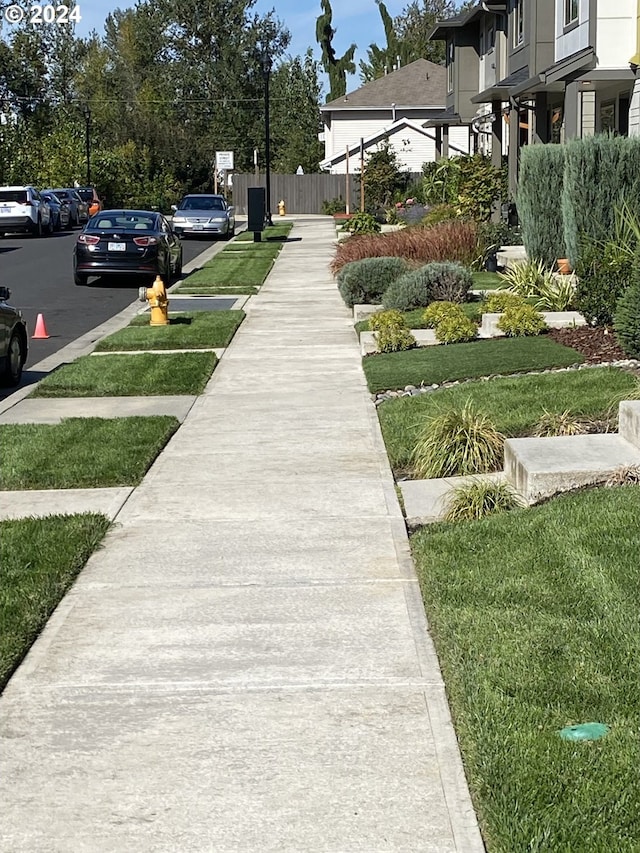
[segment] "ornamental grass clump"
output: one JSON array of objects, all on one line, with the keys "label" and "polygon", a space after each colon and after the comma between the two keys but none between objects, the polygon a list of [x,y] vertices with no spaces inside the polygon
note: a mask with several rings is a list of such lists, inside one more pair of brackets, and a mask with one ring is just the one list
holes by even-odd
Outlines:
[{"label": "ornamental grass clump", "polygon": [[454,489],[450,499],[445,517],[446,522],[454,522],[478,520],[494,514],[510,511],[525,505],[523,500],[508,483],[485,480],[477,480]]},{"label": "ornamental grass clump", "polygon": [[546,324],[541,314],[535,310],[532,306],[525,304],[525,305],[507,308],[502,314],[498,321],[497,326],[507,337],[516,337],[533,336],[538,335],[546,328]]},{"label": "ornamental grass clump", "polygon": [[411,457],[412,464],[418,476],[428,478],[439,478],[496,471],[502,466],[504,435],[498,431],[487,415],[478,411],[470,399],[461,407],[454,407],[436,414],[427,419]]},{"label": "ornamental grass clump", "polygon": [[383,294],[390,284],[409,269],[406,261],[398,257],[375,257],[352,262],[343,267],[338,274],[337,281],[339,291],[348,308],[356,304],[374,304],[380,302]]},{"label": "ornamental grass clump", "polygon": [[567,435],[576,435],[585,434],[587,430],[584,422],[567,409],[562,412],[550,412],[544,408],[544,413],[538,421],[534,430],[534,436],[539,437],[551,437]]},{"label": "ornamental grass clump", "polygon": [[415,338],[407,326],[403,314],[395,309],[379,312],[371,317],[369,321],[369,328],[373,331],[379,352],[385,353],[403,351],[413,348],[416,344]]},{"label": "ornamental grass clump", "polygon": [[560,312],[573,310],[576,300],[576,278],[572,275],[564,276],[553,276],[550,280],[546,281],[540,286],[538,294],[538,299],[535,306],[539,311],[547,311]]},{"label": "ornamental grass clump", "polygon": [[477,226],[471,221],[451,221],[427,228],[420,226],[412,226],[389,234],[355,235],[339,244],[336,250],[336,255],[331,264],[331,272],[336,275],[347,263],[366,258],[397,256],[413,263],[424,264],[435,261],[452,261],[467,266],[473,262],[477,254]]},{"label": "ornamental grass clump", "polygon": [[543,261],[528,260],[523,262],[518,262],[508,267],[504,273],[499,273],[502,289],[507,289],[523,297],[539,296],[542,287],[552,285],[556,282],[552,271],[546,268]]}]

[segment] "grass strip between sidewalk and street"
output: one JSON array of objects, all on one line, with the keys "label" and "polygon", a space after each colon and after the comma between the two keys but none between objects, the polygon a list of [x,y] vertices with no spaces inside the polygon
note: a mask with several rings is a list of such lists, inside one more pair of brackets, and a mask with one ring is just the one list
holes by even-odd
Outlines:
[{"label": "grass strip between sidewalk and street", "polygon": [[217,356],[212,352],[157,353],[115,354],[98,357],[89,355],[80,357],[72,363],[64,365],[47,375],[34,390],[30,397],[142,396],[153,395],[187,395],[200,394],[204,389],[217,363]]},{"label": "grass strip between sidewalk and street", "polygon": [[[280,222],[276,220],[274,225],[265,227],[261,234],[261,243],[271,243],[282,244],[286,239],[293,227],[293,222]],[[245,230],[236,235],[234,242],[253,242],[254,238],[253,231],[249,231]]]},{"label": "grass strip between sidewalk and street", "polygon": [[128,326],[99,341],[95,351],[141,350],[154,349],[182,349],[216,347],[227,347],[245,316],[244,311],[232,310],[222,311],[186,311],[178,313],[169,313],[169,326],[151,326],[149,314],[145,313],[135,317]]},{"label": "grass strip between sidewalk and street", "polygon": [[0,521],[0,690],[4,688],[11,675],[20,663],[52,613],[91,555],[99,546],[111,523],[106,517],[98,514],[75,515]]},{"label": "grass strip between sidewalk and street", "polygon": [[172,294],[179,295],[206,296],[220,295],[225,296],[255,295],[258,291],[258,287],[252,286],[242,286],[234,284],[228,285],[207,285],[193,286],[184,284],[172,291]]},{"label": "grass strip between sidewalk and street", "polygon": [[392,399],[381,404],[377,410],[389,460],[396,474],[405,473],[410,466],[411,454],[428,419],[438,413],[454,407],[462,407],[468,400],[489,417],[498,430],[509,437],[531,435],[536,424],[545,412],[561,413],[568,410],[581,419],[604,420],[617,416],[618,403],[640,388],[638,378],[618,368],[604,367],[557,373],[532,374],[506,378],[502,377],[488,381],[480,380],[435,390],[429,393]]},{"label": "grass strip between sidewalk and street", "polygon": [[369,389],[373,393],[391,389],[403,388],[408,385],[421,386],[501,374],[510,374],[550,368],[564,367],[582,362],[585,358],[575,350],[563,346],[544,336],[479,340],[468,343],[432,346],[405,351],[372,355],[363,358],[363,366]]},{"label": "grass strip between sidewalk and street", "polygon": [[[601,488],[560,496],[540,506],[492,516],[480,521],[428,525],[410,538],[431,632],[435,643],[467,775],[488,853],[514,853],[518,851],[610,851],[636,853],[640,848],[640,810],[638,806],[638,768],[640,764],[640,654],[638,558],[640,551],[640,486]],[[561,739],[558,732],[565,727],[590,722],[604,723],[611,731],[599,741],[572,742]]]},{"label": "grass strip between sidewalk and street", "polygon": [[173,416],[136,416],[123,418],[67,418],[56,424],[0,424],[0,490],[98,488],[137,485],[179,426],[179,421]]}]

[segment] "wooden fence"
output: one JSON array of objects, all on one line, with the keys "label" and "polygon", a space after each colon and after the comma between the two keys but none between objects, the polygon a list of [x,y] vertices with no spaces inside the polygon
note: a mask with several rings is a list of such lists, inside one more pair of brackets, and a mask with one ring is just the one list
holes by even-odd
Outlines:
[{"label": "wooden fence", "polygon": [[[287,214],[322,214],[323,202],[341,198],[346,201],[349,192],[350,208],[353,213],[360,209],[360,189],[359,182],[354,175],[349,176],[348,183],[346,175],[337,175],[326,173],[315,173],[299,175],[270,173],[270,195],[272,215],[277,215],[279,201],[284,200]],[[252,173],[233,173],[233,202],[238,214],[246,214],[247,206],[247,188],[252,187],[266,187],[266,180],[264,172],[257,177]],[[410,184],[419,180],[422,175],[410,173],[409,178]]]}]

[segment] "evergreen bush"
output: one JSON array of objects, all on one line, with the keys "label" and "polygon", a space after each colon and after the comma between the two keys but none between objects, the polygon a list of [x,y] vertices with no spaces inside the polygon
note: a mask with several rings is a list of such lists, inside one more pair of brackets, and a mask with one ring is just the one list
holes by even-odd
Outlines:
[{"label": "evergreen bush", "polygon": [[481,304],[481,313],[501,313],[508,308],[515,307],[519,307],[525,304],[523,297],[517,294],[507,290],[498,290],[488,295]]},{"label": "evergreen bush", "polygon": [[424,275],[423,271],[427,266],[422,267],[405,273],[390,284],[385,291],[382,297],[382,303],[386,309],[394,308],[400,311],[407,311],[426,306],[433,301],[429,278]]},{"label": "evergreen bush", "polygon": [[605,242],[610,238],[615,226],[616,211],[626,198],[634,206],[640,193],[640,138],[615,137],[603,134],[581,139],[574,139],[565,144],[565,164],[562,197],[562,210],[565,242],[568,257],[574,269],[578,268],[583,247],[592,242]]},{"label": "evergreen bush", "polygon": [[617,302],[614,321],[615,334],[618,341],[625,354],[631,358],[640,358],[640,256],[634,262],[631,282]]},{"label": "evergreen bush", "polygon": [[435,301],[428,306],[423,313],[422,318],[426,328],[436,328],[439,323],[448,316],[465,316],[459,304],[447,301]]},{"label": "evergreen bush", "polygon": [[535,310],[532,306],[526,304],[521,306],[509,307],[504,311],[497,324],[499,329],[508,337],[519,337],[539,335],[546,327],[544,319],[540,313]]},{"label": "evergreen bush", "polygon": [[542,261],[547,267],[553,267],[557,259],[566,256],[562,210],[560,202],[563,187],[564,165],[564,146],[552,144],[545,145],[529,145],[522,148],[516,200],[523,241],[528,256],[533,259]]},{"label": "evergreen bush", "polygon": [[379,331],[389,325],[396,325],[403,328],[408,328],[403,312],[393,309],[376,312],[368,319],[369,330],[373,332]]},{"label": "evergreen bush", "polygon": [[408,270],[408,263],[400,257],[372,257],[347,263],[339,272],[337,278],[338,289],[347,306],[352,308],[354,304],[372,304],[380,302],[383,294],[390,284]]},{"label": "evergreen bush", "polygon": [[477,325],[461,311],[457,314],[451,313],[442,318],[435,328],[435,335],[437,340],[443,344],[449,344],[469,342],[475,338],[477,334]]},{"label": "evergreen bush", "polygon": [[340,230],[355,234],[371,234],[381,232],[381,227],[376,218],[373,214],[365,212],[357,212],[347,220]]},{"label": "evergreen bush", "polygon": [[424,266],[423,274],[428,277],[434,301],[447,301],[461,303],[465,302],[469,291],[473,285],[473,279],[470,270],[460,264],[452,262],[433,262]]},{"label": "evergreen bush", "polygon": [[603,245],[585,240],[582,244],[579,260],[575,271],[578,279],[575,291],[575,307],[585,318],[590,325],[611,326],[617,302],[628,287],[631,277],[633,261],[626,252],[621,252],[614,243],[608,242]]}]

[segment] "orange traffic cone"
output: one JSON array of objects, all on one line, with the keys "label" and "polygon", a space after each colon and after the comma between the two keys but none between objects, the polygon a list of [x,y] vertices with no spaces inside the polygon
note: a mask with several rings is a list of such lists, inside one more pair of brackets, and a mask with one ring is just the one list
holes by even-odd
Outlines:
[{"label": "orange traffic cone", "polygon": [[46,339],[50,337],[47,331],[43,315],[41,312],[37,316],[35,331],[33,335],[32,334],[32,339]]}]

